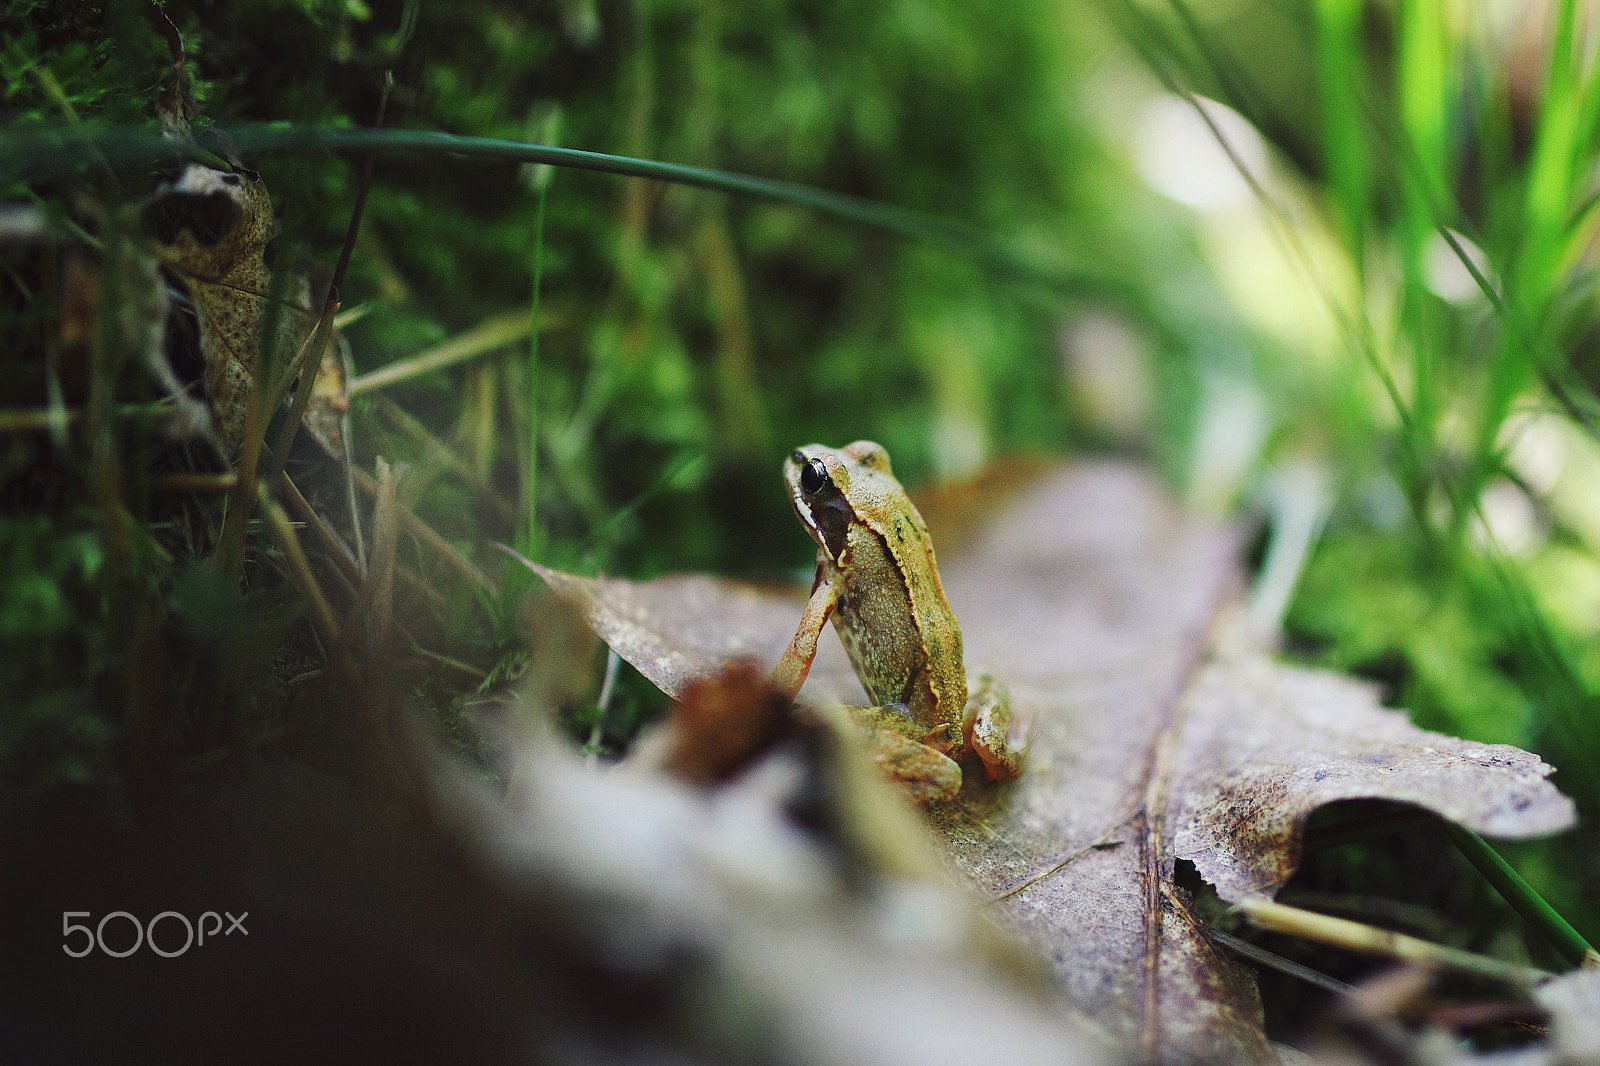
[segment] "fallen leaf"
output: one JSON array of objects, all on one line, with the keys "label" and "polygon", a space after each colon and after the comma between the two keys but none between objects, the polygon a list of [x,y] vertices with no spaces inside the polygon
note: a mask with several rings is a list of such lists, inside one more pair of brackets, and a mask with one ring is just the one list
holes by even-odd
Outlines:
[{"label": "fallen leaf", "polygon": [[748,660],[731,664],[718,679],[690,683],[663,729],[656,734],[664,738],[664,749],[657,760],[661,770],[691,784],[722,783],[748,767],[779,735],[787,716],[787,700],[768,686],[765,673]]},{"label": "fallen leaf", "polygon": [[[759,589],[707,575],[674,575],[642,583],[613,578],[581,578],[528,562],[558,595],[569,595],[584,607],[589,623],[601,639],[667,695],[681,700],[694,682],[713,681],[728,663],[751,658],[770,669],[781,655],[797,623],[805,599],[797,592]],[[841,649],[823,645],[807,689],[813,693],[831,681],[860,702],[865,699]]]},{"label": "fallen leaf", "polygon": [[[268,313],[272,280],[263,253],[278,229],[270,198],[260,177],[248,171],[230,172],[190,164],[177,179],[158,190],[145,209],[145,217],[161,245],[160,259],[172,268],[190,294],[199,326],[199,341],[206,391],[219,439],[231,457],[239,448],[264,330],[274,317]],[[290,358],[310,332],[317,317],[308,308],[309,290],[303,278],[289,284],[275,349],[281,361]]]},{"label": "fallen leaf", "polygon": [[[947,594],[963,626],[969,673],[997,673],[1034,720],[1028,770],[1017,783],[992,787],[971,774],[961,800],[932,812],[953,863],[980,889],[995,896],[995,915],[1049,960],[1072,1001],[1151,1060],[1276,1061],[1261,1027],[1259,1000],[1250,974],[1214,946],[1172,875],[1175,858],[1188,859],[1229,900],[1272,895],[1293,871],[1304,821],[1317,806],[1342,799],[1380,798],[1420,805],[1489,836],[1514,837],[1551,833],[1572,823],[1572,804],[1544,780],[1551,767],[1515,748],[1476,744],[1415,729],[1401,713],[1380,708],[1371,688],[1337,676],[1276,665],[1263,652],[1216,639],[1239,582],[1239,530],[1182,512],[1148,474],[1128,465],[1079,465],[1042,481],[1004,508],[969,551],[940,559]],[[668,693],[742,655],[774,664],[799,617],[799,600],[709,578],[667,578],[641,585],[614,579],[587,580],[540,570],[552,585],[580,596],[600,637]],[[835,641],[826,641],[802,700],[830,688],[848,702],[862,699]]]},{"label": "fallen leaf", "polygon": [[1549,1012],[1554,1057],[1553,1061],[1571,1066],[1600,1066],[1600,967],[1590,965],[1552,980],[1536,991],[1533,998]]},{"label": "fallen leaf", "polygon": [[952,858],[983,889],[997,893],[1066,859],[1066,864],[996,903],[1003,921],[1057,960],[1058,972],[1080,1006],[1139,1045],[1148,1058],[1271,1061],[1252,981],[1211,943],[1171,877],[1175,857],[1190,860],[1225,900],[1275,893],[1294,870],[1304,821],[1316,807],[1339,799],[1380,798],[1419,804],[1489,836],[1510,837],[1550,833],[1572,823],[1572,804],[1543,779],[1552,769],[1525,751],[1458,740],[1414,728],[1401,713],[1379,708],[1372,688],[1334,675],[1284,667],[1251,648],[1212,652],[1213,636],[1238,580],[1236,532],[1179,511],[1147,476],[1126,467],[1099,466],[1067,472],[1006,514],[976,550],[946,567],[946,590],[967,634],[968,666],[998,672],[1037,714],[1029,771],[1013,788],[970,799],[935,816],[949,837]]}]

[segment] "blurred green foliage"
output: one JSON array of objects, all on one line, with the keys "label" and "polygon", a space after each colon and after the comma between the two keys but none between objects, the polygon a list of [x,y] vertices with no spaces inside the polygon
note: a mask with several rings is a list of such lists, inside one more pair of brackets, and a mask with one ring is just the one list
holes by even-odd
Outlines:
[{"label": "blurred green foliage", "polygon": [[[1592,60],[1593,16],[1567,0],[1515,7],[1322,0],[1309,6],[1171,4],[1125,5],[1130,36],[1171,83],[1228,102],[1271,136],[1294,167],[1294,183],[1266,190],[1284,222],[1328,231],[1329,240],[1294,233],[1287,238],[1333,312],[1342,357],[1335,382],[1339,428],[1324,461],[1334,471],[1335,505],[1286,623],[1327,664],[1371,673],[1428,726],[1477,739],[1525,744],[1547,755],[1583,813],[1585,828],[1563,839],[1518,848],[1519,859],[1593,940],[1596,857],[1593,822],[1600,805],[1600,676],[1595,667],[1596,484],[1597,400],[1592,357],[1596,300],[1594,157],[1600,150],[1600,74]],[[1270,7],[1283,17],[1240,37],[1241,22]],[[1371,508],[1374,483],[1396,494],[1404,506]],[[1262,48],[1259,34],[1270,25],[1276,47]],[[1310,213],[1292,214],[1291,199],[1310,204]],[[1307,73],[1286,85],[1285,70]]]},{"label": "blurred green foliage", "polygon": [[82,713],[93,687],[106,666],[106,640],[99,584],[105,553],[93,528],[82,523],[85,516],[38,515],[0,517],[0,573],[5,576],[0,595],[0,690],[5,693],[6,712],[0,715],[0,781],[25,773],[40,784],[85,783],[108,771],[112,726],[104,717]]},{"label": "blurred green foliage", "polygon": [[1409,709],[1419,725],[1488,742],[1528,746],[1533,742],[1531,702],[1506,667],[1512,634],[1506,617],[1482,611],[1463,584],[1421,550],[1415,537],[1399,532],[1384,534],[1358,527],[1329,538],[1315,555],[1306,572],[1287,626],[1302,638],[1326,642],[1320,656],[1327,666],[1384,680],[1386,698]]}]

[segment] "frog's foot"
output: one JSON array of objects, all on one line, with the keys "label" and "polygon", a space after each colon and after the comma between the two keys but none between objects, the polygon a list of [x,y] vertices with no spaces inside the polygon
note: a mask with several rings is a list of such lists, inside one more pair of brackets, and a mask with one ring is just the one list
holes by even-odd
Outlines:
[{"label": "frog's foot", "polygon": [[901,788],[913,802],[920,806],[951,801],[960,793],[963,780],[961,768],[954,760],[930,747],[901,734],[890,732],[872,733],[868,741],[868,752],[879,772]]},{"label": "frog's foot", "polygon": [[939,729],[927,734],[912,721],[904,705],[897,704],[883,707],[849,707],[849,712],[865,738],[867,751],[880,774],[903,789],[912,801],[920,806],[950,801],[960,793],[963,780],[960,765],[938,745]]},{"label": "frog's foot", "polygon": [[995,781],[1012,780],[1022,773],[1026,756],[1028,727],[1027,718],[1013,713],[1008,692],[1003,684],[989,675],[983,675],[966,706],[962,727],[968,745],[982,760],[987,777]]}]

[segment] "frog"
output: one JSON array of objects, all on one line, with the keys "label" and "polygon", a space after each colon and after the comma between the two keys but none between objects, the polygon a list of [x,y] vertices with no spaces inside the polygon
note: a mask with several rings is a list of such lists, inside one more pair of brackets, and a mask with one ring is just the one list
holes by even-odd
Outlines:
[{"label": "frog", "polygon": [[783,480],[795,515],[817,546],[815,577],[799,626],[771,675],[772,686],[793,701],[812,667],[822,630],[831,619],[872,706],[847,708],[880,772],[922,806],[954,800],[963,786],[962,760],[975,753],[990,781],[1014,780],[1024,768],[1027,731],[1025,719],[1013,711],[1005,684],[986,674],[969,690],[961,630],[944,591],[926,523],[895,476],[884,447],[862,439],[839,449],[813,444],[794,450],[783,463]]}]

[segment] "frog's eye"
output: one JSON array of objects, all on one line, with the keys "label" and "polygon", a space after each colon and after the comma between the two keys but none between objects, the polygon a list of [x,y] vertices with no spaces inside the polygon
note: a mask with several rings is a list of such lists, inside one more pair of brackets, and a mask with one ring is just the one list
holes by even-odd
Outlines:
[{"label": "frog's eye", "polygon": [[819,457],[805,462],[800,474],[800,487],[807,496],[817,498],[833,488],[831,478],[825,465]]}]

